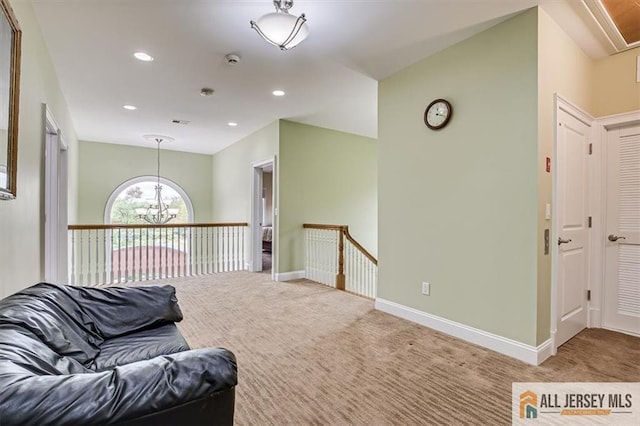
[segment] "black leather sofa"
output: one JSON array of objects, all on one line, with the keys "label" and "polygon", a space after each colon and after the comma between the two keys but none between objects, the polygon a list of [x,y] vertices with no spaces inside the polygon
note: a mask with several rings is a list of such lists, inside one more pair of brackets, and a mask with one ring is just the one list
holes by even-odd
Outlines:
[{"label": "black leather sofa", "polygon": [[234,354],[223,348],[190,349],[174,323],[183,319],[174,288],[168,285],[160,286],[89,288],[39,283],[0,301],[0,425],[89,425],[112,424],[141,425],[233,425],[237,369]]}]

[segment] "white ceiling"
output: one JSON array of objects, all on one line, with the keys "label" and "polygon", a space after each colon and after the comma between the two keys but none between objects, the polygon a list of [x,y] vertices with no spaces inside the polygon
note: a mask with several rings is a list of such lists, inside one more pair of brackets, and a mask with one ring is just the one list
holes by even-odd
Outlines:
[{"label": "white ceiling", "polygon": [[[79,138],[83,140],[145,146],[144,134],[162,134],[174,137],[176,141],[162,148],[191,152],[212,154],[280,118],[376,138],[377,134],[377,82],[403,68],[537,4],[542,4],[550,15],[593,57],[609,54],[600,36],[591,30],[580,0],[296,0],[290,12],[307,16],[310,36],[293,50],[283,51],[261,40],[248,22],[274,10],[271,0],[32,0]],[[156,58],[149,64],[136,60],[132,54],[142,49]],[[238,65],[229,65],[223,57],[233,52],[242,58]],[[199,95],[202,87],[212,87],[216,92],[210,98]],[[286,96],[277,99],[271,93],[275,88],[286,91]],[[138,106],[137,111],[127,111],[121,107],[126,104]],[[174,119],[190,121],[188,125],[171,123]],[[238,122],[237,128],[226,126],[229,121]]]}]

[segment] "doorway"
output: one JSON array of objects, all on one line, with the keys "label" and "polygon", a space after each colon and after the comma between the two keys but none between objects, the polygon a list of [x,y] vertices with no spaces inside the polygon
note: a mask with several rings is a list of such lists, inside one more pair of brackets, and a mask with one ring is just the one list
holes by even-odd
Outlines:
[{"label": "doorway", "polygon": [[555,309],[555,319],[552,323],[554,340],[554,350],[587,327],[589,318],[589,263],[591,254],[590,245],[591,234],[590,230],[589,177],[589,159],[592,140],[592,118],[559,97],[557,101],[555,150],[554,199],[555,208],[552,244],[555,289],[552,293]]},{"label": "doorway", "polygon": [[52,114],[45,104],[43,104],[43,111],[45,127],[44,142],[44,189],[44,280],[51,283],[64,283],[68,282],[67,226],[68,222],[67,211],[67,192],[68,170],[67,147],[62,139],[60,130]]},{"label": "doorway", "polygon": [[[604,328],[640,337],[640,171],[637,167],[640,156],[640,110],[595,119],[556,94],[556,137],[554,151],[556,162],[553,185],[552,262],[551,324],[552,351],[554,355],[560,345],[586,327]],[[588,259],[586,270],[582,265],[582,258]],[[572,182],[567,181],[567,172],[574,176]]]},{"label": "doorway", "polygon": [[602,327],[640,337],[640,166],[640,125],[636,124],[606,129],[603,152],[604,157],[603,166],[604,214],[605,218],[602,239],[604,246],[604,269],[602,311]]},{"label": "doorway", "polygon": [[277,267],[276,259],[277,245],[276,219],[277,215],[276,198],[277,191],[276,184],[276,160],[274,156],[274,158],[252,164],[252,202],[251,239],[251,258],[250,271],[269,273],[273,280]]}]

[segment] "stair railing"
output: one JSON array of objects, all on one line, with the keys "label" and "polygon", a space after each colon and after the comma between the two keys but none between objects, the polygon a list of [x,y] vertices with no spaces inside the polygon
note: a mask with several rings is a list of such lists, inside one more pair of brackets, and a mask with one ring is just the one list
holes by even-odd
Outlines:
[{"label": "stair railing", "polygon": [[375,298],[377,286],[377,259],[352,237],[347,225],[303,224],[305,231],[306,258],[305,273],[306,278],[335,288],[369,298]]},{"label": "stair railing", "polygon": [[219,272],[245,270],[245,231],[248,223],[189,223],[156,225],[124,224],[68,225],[69,249],[69,283],[75,285],[92,286],[211,274]]}]

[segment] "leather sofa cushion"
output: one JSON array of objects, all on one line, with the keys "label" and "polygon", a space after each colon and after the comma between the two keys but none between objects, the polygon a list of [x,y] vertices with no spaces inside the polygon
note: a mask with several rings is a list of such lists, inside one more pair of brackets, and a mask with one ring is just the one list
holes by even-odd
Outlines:
[{"label": "leather sofa cushion", "polygon": [[152,285],[150,286],[94,288],[66,286],[60,286],[60,290],[68,294],[72,299],[77,300],[83,311],[87,316],[93,319],[100,335],[106,339],[126,334],[141,329],[168,323],[178,322],[183,319],[183,315],[178,304],[175,288],[169,285],[160,286]]},{"label": "leather sofa cushion", "polygon": [[172,323],[153,328],[135,332],[106,340],[101,347],[101,352],[95,359],[94,367],[96,371],[101,371],[114,368],[119,365],[127,364],[138,361],[150,359],[160,355],[185,351],[190,349],[187,343],[179,332],[175,325]]},{"label": "leather sofa cushion", "polygon": [[22,327],[11,324],[0,324],[0,364],[11,363],[22,367],[36,375],[61,375],[91,373],[92,371],[77,361],[70,357],[60,355],[46,345],[40,340],[30,331]]},{"label": "leather sofa cushion", "polygon": [[99,352],[99,346],[103,341],[102,337],[98,334],[92,320],[84,314],[78,304],[66,294],[58,290],[58,286],[41,283],[18,292],[0,302],[0,324],[13,324],[27,329],[58,354],[70,357],[79,362],[86,365],[90,364]]},{"label": "leather sofa cushion", "polygon": [[[88,374],[56,375],[41,376],[33,374],[21,366],[0,361],[0,404],[2,417],[1,426],[21,425],[105,425],[131,420],[184,404],[234,387],[237,383],[237,368],[234,354],[221,348],[203,348],[156,357],[152,359],[120,366],[110,370]],[[211,424],[221,424],[215,419],[208,419]],[[164,424],[161,420],[154,424]]]}]

